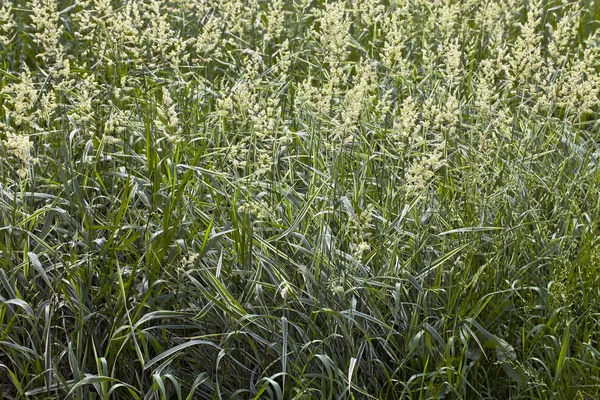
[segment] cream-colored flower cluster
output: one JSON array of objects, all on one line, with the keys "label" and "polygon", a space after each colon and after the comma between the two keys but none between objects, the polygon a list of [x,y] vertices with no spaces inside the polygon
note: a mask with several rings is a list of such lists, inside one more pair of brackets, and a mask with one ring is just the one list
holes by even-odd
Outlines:
[{"label": "cream-colored flower cluster", "polygon": [[316,33],[320,43],[324,50],[324,61],[331,64],[335,68],[348,57],[348,47],[350,40],[350,22],[345,7],[344,1],[327,2],[324,9],[318,12],[319,20],[319,29]]},{"label": "cream-colored flower cluster", "polygon": [[82,151],[84,141],[105,140],[118,146],[145,143],[193,143],[206,146],[212,164],[226,170],[236,181],[271,180],[273,171],[294,170],[293,165],[312,165],[306,157],[325,170],[319,172],[333,178],[332,170],[352,157],[359,164],[382,155],[392,165],[405,193],[416,193],[435,183],[442,166],[451,164],[450,155],[465,148],[476,148],[483,156],[504,141],[528,137],[532,126],[568,126],[572,129],[588,129],[586,118],[598,111],[600,87],[598,32],[590,24],[590,5],[558,1],[552,6],[541,0],[487,0],[483,1],[411,0],[379,1],[336,0],[323,2],[172,0],[88,0],[59,2],[48,0],[13,0],[0,3],[0,58],[3,62],[0,95],[0,118],[12,135],[37,134],[36,145],[64,143],[66,138]]},{"label": "cream-colored flower cluster", "polygon": [[12,5],[9,1],[4,1],[0,6],[0,46],[8,46],[12,38],[14,25],[15,25],[12,14]]},{"label": "cream-colored flower cluster", "polygon": [[363,259],[363,255],[372,249],[369,244],[369,238],[371,237],[373,226],[373,221],[374,205],[368,205],[361,213],[355,216],[351,221],[352,240],[351,247],[353,259],[360,263]]},{"label": "cream-colored flower cluster", "polygon": [[[20,167],[17,171],[18,177],[25,179],[28,175],[27,167],[29,166],[31,159],[31,151],[33,148],[33,144],[27,135],[19,135],[14,133],[9,130],[6,130],[6,139],[2,142],[8,154],[13,156],[20,161]],[[0,124],[0,129],[3,127]]]},{"label": "cream-colored flower cluster", "polygon": [[62,47],[59,41],[63,32],[63,27],[60,20],[56,1],[52,0],[35,0],[31,2],[32,11],[31,16],[32,24],[35,30],[35,38],[39,48],[39,53],[36,55],[41,58],[44,62],[50,61],[50,59],[62,56]]},{"label": "cream-colored flower cluster", "polygon": [[160,132],[171,142],[177,142],[181,140],[181,133],[182,131],[175,102],[173,100],[167,88],[163,87],[162,90],[162,106],[158,108],[158,117],[155,122],[156,125]]},{"label": "cream-colored flower cluster", "polygon": [[31,73],[27,67],[25,71],[21,72],[18,82],[10,83],[4,87],[0,93],[5,98],[4,111],[7,117],[17,126],[24,124],[35,125],[34,110],[34,106],[38,98],[38,92]]}]

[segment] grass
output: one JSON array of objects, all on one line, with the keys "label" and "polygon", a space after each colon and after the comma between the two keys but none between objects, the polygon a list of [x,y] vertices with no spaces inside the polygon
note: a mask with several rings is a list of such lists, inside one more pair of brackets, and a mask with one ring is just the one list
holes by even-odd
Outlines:
[{"label": "grass", "polygon": [[527,1],[371,1],[367,2],[167,1],[0,1],[0,397],[8,399],[476,399],[592,399],[600,396],[599,298],[600,230],[599,35],[600,8],[595,2]]}]

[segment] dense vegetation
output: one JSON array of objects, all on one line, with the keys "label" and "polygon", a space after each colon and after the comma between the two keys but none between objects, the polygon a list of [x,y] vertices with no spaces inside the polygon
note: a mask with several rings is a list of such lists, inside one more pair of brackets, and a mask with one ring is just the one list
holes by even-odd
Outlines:
[{"label": "dense vegetation", "polygon": [[600,166],[599,98],[600,82],[600,5],[596,1],[456,0],[272,0],[0,0],[0,397],[6,399],[349,399],[591,399],[600,397]]}]

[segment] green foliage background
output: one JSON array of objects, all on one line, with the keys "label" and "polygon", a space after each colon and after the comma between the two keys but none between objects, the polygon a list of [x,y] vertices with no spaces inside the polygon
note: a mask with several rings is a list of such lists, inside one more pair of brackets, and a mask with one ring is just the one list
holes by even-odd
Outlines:
[{"label": "green foliage background", "polygon": [[504,0],[297,1],[0,1],[0,397],[10,399],[228,399],[232,398],[355,399],[591,399],[600,396],[599,264],[600,178],[598,2]]}]

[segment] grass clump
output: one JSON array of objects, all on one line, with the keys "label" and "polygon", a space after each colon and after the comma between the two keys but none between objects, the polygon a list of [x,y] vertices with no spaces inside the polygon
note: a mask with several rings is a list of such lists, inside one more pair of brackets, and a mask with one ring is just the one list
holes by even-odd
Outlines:
[{"label": "grass clump", "polygon": [[438,398],[591,399],[600,395],[599,306],[600,139],[598,128],[600,73],[599,6],[594,2],[495,0],[477,1],[379,0],[359,1],[26,0],[0,1],[0,397],[10,399],[246,399]]}]

